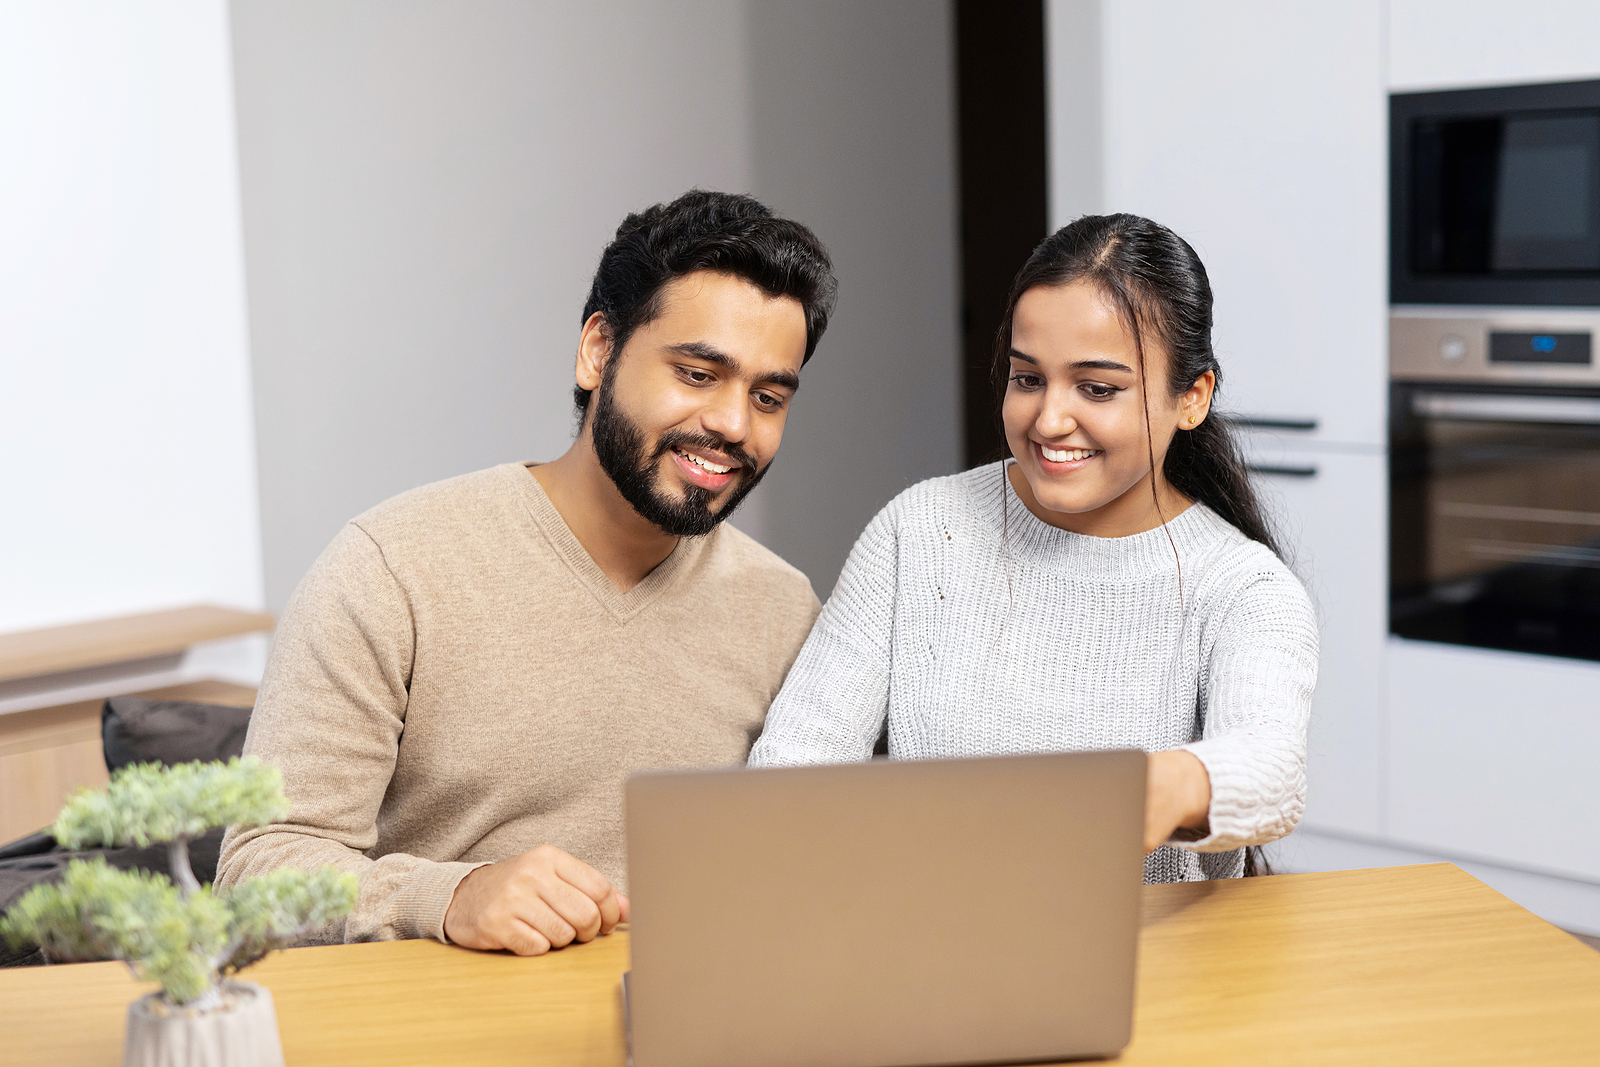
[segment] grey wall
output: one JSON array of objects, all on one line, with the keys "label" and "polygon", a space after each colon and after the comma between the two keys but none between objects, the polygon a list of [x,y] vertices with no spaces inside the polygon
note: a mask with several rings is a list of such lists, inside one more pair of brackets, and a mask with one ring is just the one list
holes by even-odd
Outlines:
[{"label": "grey wall", "polygon": [[960,451],[955,384],[954,241],[949,20],[947,3],[785,4],[778,0],[718,0],[662,5],[636,0],[584,5],[482,0],[233,0],[232,13],[267,604],[276,609],[344,520],[402,489],[502,461],[554,457],[571,441],[571,364],[584,294],[598,254],[623,214],[696,185],[753,192],[813,226],[837,256],[844,288],[837,320],[810,367],[773,475],[735,522],[807,571],[825,596],[854,537],[876,508],[910,480],[954,469]]},{"label": "grey wall", "polygon": [[817,229],[835,258],[841,289],[836,319],[805,375],[779,458],[764,487],[768,545],[809,574],[819,595],[826,598],[855,538],[883,503],[915,480],[958,470],[964,450],[961,435],[952,5],[915,0],[798,3],[766,0],[750,5],[752,165],[755,193]]}]

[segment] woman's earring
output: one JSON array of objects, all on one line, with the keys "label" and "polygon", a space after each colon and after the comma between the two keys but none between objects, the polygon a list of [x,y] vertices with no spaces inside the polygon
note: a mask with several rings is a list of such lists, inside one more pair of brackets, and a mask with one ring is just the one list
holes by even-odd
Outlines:
[{"label": "woman's earring", "polygon": [[1192,426],[1196,424],[1197,420],[1196,416],[1190,415],[1188,419],[1188,423]]}]

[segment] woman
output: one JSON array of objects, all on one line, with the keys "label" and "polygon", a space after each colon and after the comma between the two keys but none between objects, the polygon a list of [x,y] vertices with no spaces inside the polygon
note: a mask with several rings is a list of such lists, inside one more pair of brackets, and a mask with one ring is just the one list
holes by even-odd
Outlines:
[{"label": "woman", "polygon": [[1317,666],[1315,613],[1303,588],[1279,557],[1235,444],[1211,408],[1221,373],[1210,342],[1212,297],[1204,268],[1191,247],[1169,229],[1134,215],[1082,217],[1037,247],[1014,283],[995,352],[1009,460],[914,486],[886,506],[866,528],[773,706],[749,763],[766,766],[866,760],[886,722],[890,758],[935,758],[1138,747],[1151,753],[1146,806],[1147,882],[1237,877],[1256,865],[1245,849],[1287,835],[1303,812],[1306,727]]}]

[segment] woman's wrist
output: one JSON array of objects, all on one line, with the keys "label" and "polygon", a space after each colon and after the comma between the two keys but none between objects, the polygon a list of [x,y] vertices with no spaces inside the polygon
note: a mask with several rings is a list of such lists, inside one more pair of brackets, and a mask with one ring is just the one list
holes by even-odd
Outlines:
[{"label": "woman's wrist", "polygon": [[1211,793],[1209,775],[1202,761],[1188,750],[1175,749],[1152,753],[1149,757],[1147,802],[1146,849],[1152,849],[1167,840],[1193,841],[1202,839],[1208,832]]}]

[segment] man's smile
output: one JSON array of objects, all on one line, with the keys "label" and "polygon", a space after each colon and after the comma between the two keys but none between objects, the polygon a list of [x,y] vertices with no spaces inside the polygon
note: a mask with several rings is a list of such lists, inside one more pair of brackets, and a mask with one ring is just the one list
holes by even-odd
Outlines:
[{"label": "man's smile", "polygon": [[732,481],[734,473],[738,468],[737,464],[721,463],[696,450],[683,447],[668,450],[679,469],[691,483],[711,491],[719,491]]}]

